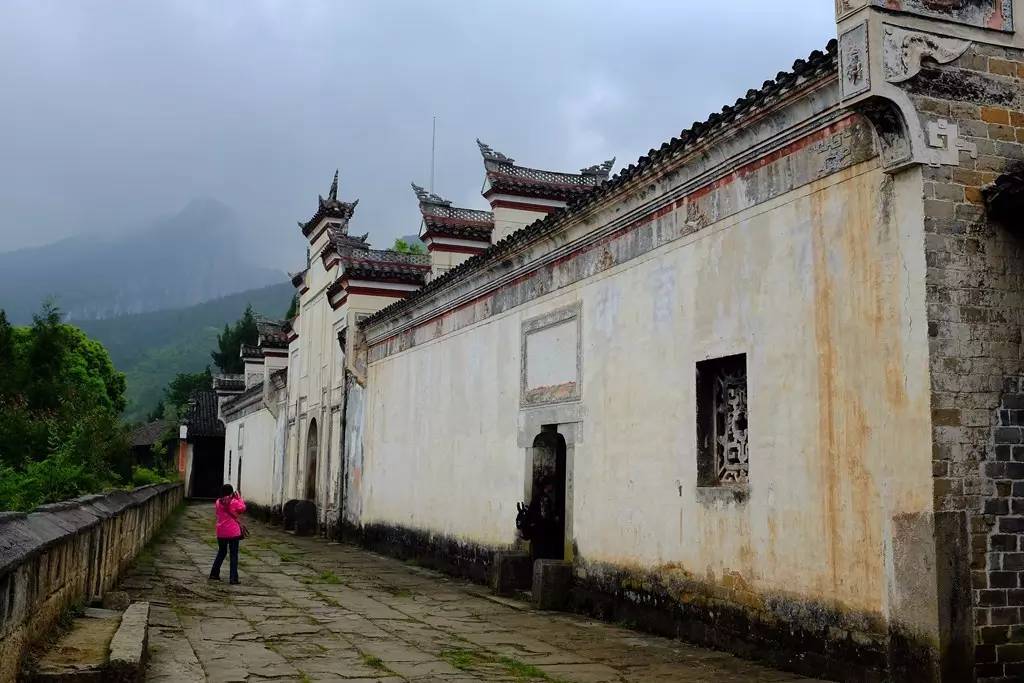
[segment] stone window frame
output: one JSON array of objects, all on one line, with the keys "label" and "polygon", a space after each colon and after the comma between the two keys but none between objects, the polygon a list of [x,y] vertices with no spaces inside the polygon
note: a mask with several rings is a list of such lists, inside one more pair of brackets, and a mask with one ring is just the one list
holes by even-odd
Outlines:
[{"label": "stone window frame", "polygon": [[[704,358],[694,364],[695,388],[695,462],[697,469],[697,499],[708,504],[719,501],[732,502],[744,502],[749,496],[750,481],[749,476],[749,404],[749,356],[745,351]],[[722,480],[719,471],[719,452],[706,440],[715,438],[716,430],[715,420],[717,409],[713,402],[714,381],[721,366],[732,363],[742,363],[743,382],[746,398],[746,433],[747,461],[746,476],[739,480]]]},{"label": "stone window frame", "polygon": [[[583,374],[582,359],[582,306],[580,301],[525,320],[521,323],[520,351],[520,407],[524,408],[577,402],[581,400],[581,391]],[[575,319],[576,329],[576,377],[575,388],[571,395],[563,398],[544,400],[529,400],[527,382],[527,340],[530,335],[565,323]]]}]

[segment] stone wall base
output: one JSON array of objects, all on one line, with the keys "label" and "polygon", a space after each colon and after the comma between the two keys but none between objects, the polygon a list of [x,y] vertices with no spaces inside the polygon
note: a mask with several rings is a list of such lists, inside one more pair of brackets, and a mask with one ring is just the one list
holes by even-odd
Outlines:
[{"label": "stone wall base", "polygon": [[374,524],[359,527],[346,523],[338,525],[340,539],[392,557],[407,561],[481,584],[490,585],[493,577],[495,552],[508,549],[482,546],[446,536],[394,525]]},{"label": "stone wall base", "polygon": [[[938,657],[933,647],[891,629],[880,615],[851,612],[836,606],[779,595],[768,596],[750,592],[740,578],[712,585],[677,572],[629,570],[577,560],[573,568],[565,609],[659,635],[729,652],[799,674],[853,683],[881,683],[885,681],[940,681],[934,667]],[[508,549],[486,547],[416,529],[380,524],[359,527],[349,523],[336,523],[332,537],[387,555],[495,588],[502,558],[521,555]],[[505,574],[523,573],[506,566]]]},{"label": "stone wall base", "polygon": [[750,592],[742,584],[710,585],[685,576],[660,574],[656,569],[646,572],[577,563],[569,607],[574,611],[660,635],[734,653],[745,658],[763,661],[774,667],[818,678],[860,683],[937,680],[933,673],[936,654],[932,648],[891,631],[879,615],[855,613],[833,606],[780,595],[768,596]]}]

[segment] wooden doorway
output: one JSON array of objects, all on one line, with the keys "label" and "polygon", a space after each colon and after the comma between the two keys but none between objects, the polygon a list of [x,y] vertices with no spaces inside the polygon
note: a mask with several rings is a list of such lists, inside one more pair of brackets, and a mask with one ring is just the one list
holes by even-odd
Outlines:
[{"label": "wooden doorway", "polygon": [[318,444],[318,432],[316,419],[311,420],[307,438],[306,461],[305,500],[315,500],[316,491],[316,487]]},{"label": "wooden doorway", "polygon": [[529,505],[533,528],[531,532],[531,559],[565,559],[566,521],[566,487],[567,469],[566,442],[562,435],[552,430],[544,430],[535,439],[533,445],[531,500]]}]

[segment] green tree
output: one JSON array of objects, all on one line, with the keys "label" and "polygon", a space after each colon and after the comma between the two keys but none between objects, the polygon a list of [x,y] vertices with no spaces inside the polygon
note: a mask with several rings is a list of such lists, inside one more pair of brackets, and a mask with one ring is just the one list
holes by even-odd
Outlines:
[{"label": "green tree", "polygon": [[173,408],[178,416],[182,415],[193,393],[199,390],[212,388],[212,375],[208,366],[204,371],[196,373],[178,373],[167,386],[163,403]]},{"label": "green tree", "polygon": [[240,374],[243,370],[243,363],[239,354],[242,345],[255,345],[258,340],[258,333],[255,316],[250,304],[246,309],[241,318],[232,326],[226,324],[223,333],[218,336],[217,341],[218,349],[210,353],[215,364],[223,373],[232,374]]},{"label": "green tree", "polygon": [[130,472],[127,432],[118,415],[125,408],[125,377],[116,371],[105,348],[73,326],[62,323],[59,310],[47,302],[29,327],[12,327],[0,310],[0,482],[0,509],[23,509],[89,492],[124,481]]},{"label": "green tree", "polygon": [[409,254],[427,254],[426,250],[421,243],[417,242],[411,244],[402,238],[396,238],[392,246],[392,250],[400,253]]},{"label": "green tree", "polygon": [[165,415],[165,404],[163,399],[160,399],[156,405],[146,416],[146,422],[152,422],[158,420],[163,419]]},{"label": "green tree", "polygon": [[286,313],[285,318],[287,320],[292,320],[298,315],[299,311],[299,299],[296,293],[292,298],[290,305]]}]

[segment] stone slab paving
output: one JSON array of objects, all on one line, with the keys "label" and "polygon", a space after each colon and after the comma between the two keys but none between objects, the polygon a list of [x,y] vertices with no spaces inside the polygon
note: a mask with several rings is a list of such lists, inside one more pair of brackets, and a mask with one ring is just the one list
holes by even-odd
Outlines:
[{"label": "stone slab paving", "polygon": [[763,667],[728,655],[572,615],[534,611],[527,604],[488,596],[486,589],[346,545],[293,536],[258,522],[249,524],[253,536],[242,542],[241,585],[206,581],[215,551],[212,504],[192,504],[139,560],[120,586],[134,598],[151,602],[150,655],[146,680],[158,682],[223,681],[328,681],[397,683],[403,681],[557,681],[585,683],[791,682],[812,680]]}]

